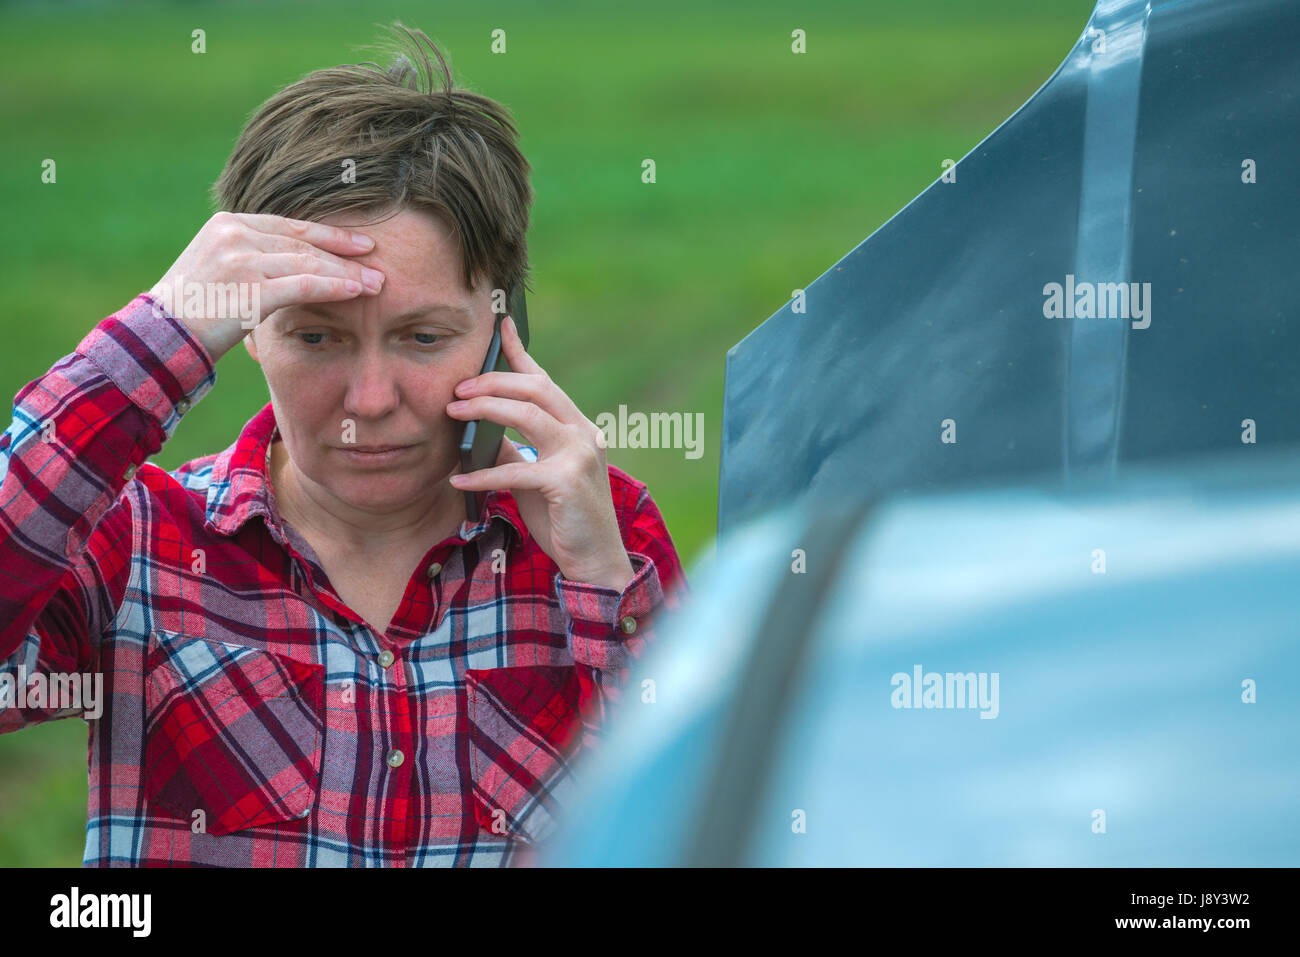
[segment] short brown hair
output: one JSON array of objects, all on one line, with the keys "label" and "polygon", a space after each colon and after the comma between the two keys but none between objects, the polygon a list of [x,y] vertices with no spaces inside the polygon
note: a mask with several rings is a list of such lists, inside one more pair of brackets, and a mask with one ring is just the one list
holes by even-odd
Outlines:
[{"label": "short brown hair", "polygon": [[[263,104],[246,126],[213,190],[218,208],[231,212],[263,213],[313,221],[344,212],[374,213],[376,221],[408,207],[434,213],[453,228],[459,240],[467,288],[477,289],[480,277],[508,292],[517,282],[529,289],[526,235],[533,196],[528,163],[516,144],[518,134],[508,110],[492,99],[454,87],[451,70],[438,47],[423,32],[394,23],[398,54],[387,69],[370,62],[317,70],[280,91]],[[343,182],[346,160],[355,162],[355,183]],[[437,89],[430,52],[438,62],[443,81]]]}]

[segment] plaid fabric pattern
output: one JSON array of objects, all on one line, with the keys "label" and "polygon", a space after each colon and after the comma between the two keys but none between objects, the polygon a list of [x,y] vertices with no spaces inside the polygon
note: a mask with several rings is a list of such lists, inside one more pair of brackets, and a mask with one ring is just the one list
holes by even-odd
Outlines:
[{"label": "plaid fabric pattern", "polygon": [[0,671],[32,692],[57,686],[69,675],[103,675],[103,713],[97,719],[49,693],[0,702],[0,733],[54,718],[82,715],[89,726],[89,800],[84,863],[88,866],[506,866],[523,858],[550,834],[635,660],[652,640],[656,615],[686,597],[686,578],[662,518],[645,485],[610,465],[610,490],[635,576],[623,591],[566,579],[530,536],[510,493],[489,492],[483,519],[431,547],[407,583],[403,600],[386,633],[377,634],[337,595],[309,544],[278,515],[266,462],[277,429],[269,403],[247,423],[230,448],[166,471],[148,462],[216,381],[214,366],[200,342],[145,294],[96,325],[72,353],[20,390],[0,451]]}]

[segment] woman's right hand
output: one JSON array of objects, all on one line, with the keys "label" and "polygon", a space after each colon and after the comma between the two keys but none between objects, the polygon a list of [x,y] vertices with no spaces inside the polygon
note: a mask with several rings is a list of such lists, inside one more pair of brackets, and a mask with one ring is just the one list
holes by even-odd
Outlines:
[{"label": "woman's right hand", "polygon": [[[348,229],[267,214],[233,213],[222,211],[211,216],[168,271],[149,292],[205,346],[214,363],[239,342],[266,317],[287,306],[311,302],[341,301],[380,292],[385,275],[346,257],[368,254],[375,247],[372,239]],[[202,289],[201,302],[190,303],[190,293]]]}]

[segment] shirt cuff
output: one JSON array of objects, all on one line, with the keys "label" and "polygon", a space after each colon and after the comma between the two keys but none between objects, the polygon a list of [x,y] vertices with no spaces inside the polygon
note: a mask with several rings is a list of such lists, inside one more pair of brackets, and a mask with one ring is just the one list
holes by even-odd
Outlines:
[{"label": "shirt cuff", "polygon": [[641,553],[628,552],[634,575],[622,592],[607,587],[565,579],[559,571],[555,575],[555,590],[567,619],[567,630],[570,650],[575,661],[603,671],[611,671],[628,667],[632,659],[639,656],[645,642],[641,636],[647,617],[663,604],[664,595],[654,561]]},{"label": "shirt cuff", "polygon": [[166,312],[160,303],[146,292],[93,328],[79,344],[75,351],[91,360],[132,402],[159,422],[166,440],[171,437],[183,415],[212,388],[216,377],[213,360],[202,344],[180,321]]}]

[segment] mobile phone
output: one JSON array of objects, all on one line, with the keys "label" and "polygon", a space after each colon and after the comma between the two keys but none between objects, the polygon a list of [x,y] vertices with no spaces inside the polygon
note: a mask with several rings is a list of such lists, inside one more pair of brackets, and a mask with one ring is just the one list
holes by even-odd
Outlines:
[{"label": "mobile phone", "polygon": [[[495,466],[506,427],[487,419],[467,421],[460,445],[460,470],[462,474]],[[494,332],[479,375],[492,371],[511,371],[507,360],[501,349],[501,323],[505,315],[496,315],[494,322]],[[522,284],[516,284],[509,297],[509,314],[513,319],[524,347],[529,345],[529,336],[525,292]],[[481,517],[487,493],[465,489],[466,514],[471,524],[476,523]]]}]

